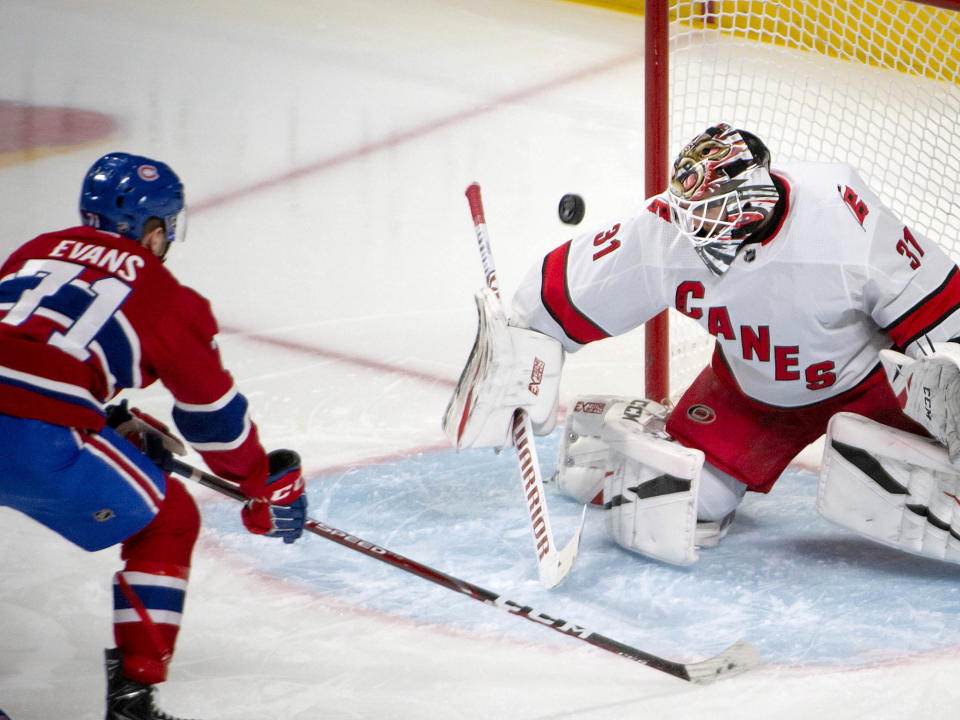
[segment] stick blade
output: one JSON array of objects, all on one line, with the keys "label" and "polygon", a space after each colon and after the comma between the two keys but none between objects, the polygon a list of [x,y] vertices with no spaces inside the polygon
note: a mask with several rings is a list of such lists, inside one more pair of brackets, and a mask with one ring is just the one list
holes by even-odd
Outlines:
[{"label": "stick blade", "polygon": [[559,550],[553,550],[549,552],[539,561],[538,568],[540,582],[547,589],[552,589],[561,583],[567,576],[572,569],[578,557],[581,543],[581,537],[586,515],[587,506],[585,505],[582,511],[580,520],[576,532],[566,546]]},{"label": "stick blade", "polygon": [[685,667],[690,681],[699,684],[709,684],[719,679],[723,679],[743,673],[758,667],[762,664],[762,660],[756,648],[746,640],[740,640],[729,647],[718,655],[699,662],[687,664]]}]

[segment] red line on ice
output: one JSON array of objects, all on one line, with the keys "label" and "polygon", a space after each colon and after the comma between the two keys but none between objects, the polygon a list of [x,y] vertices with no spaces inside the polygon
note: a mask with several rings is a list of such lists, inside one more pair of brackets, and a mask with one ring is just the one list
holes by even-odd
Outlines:
[{"label": "red line on ice", "polygon": [[642,51],[628,53],[525,88],[504,94],[480,105],[429,121],[409,129],[392,134],[374,142],[344,151],[292,169],[286,172],[252,185],[243,187],[190,204],[190,213],[200,212],[233,202],[246,196],[279,186],[298,179],[326,171],[353,161],[421,138],[437,131],[472,120],[482,115],[498,111],[504,107],[610,71],[627,64],[641,61],[643,57]]}]

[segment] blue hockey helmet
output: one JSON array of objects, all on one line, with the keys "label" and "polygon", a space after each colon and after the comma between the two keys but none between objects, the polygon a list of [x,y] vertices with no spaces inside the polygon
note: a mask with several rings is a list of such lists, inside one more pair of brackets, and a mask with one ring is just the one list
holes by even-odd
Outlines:
[{"label": "blue hockey helmet", "polygon": [[144,236],[144,226],[149,219],[155,217],[163,222],[168,242],[182,241],[186,231],[186,217],[183,185],[174,171],[165,163],[145,157],[115,151],[103,156],[92,165],[84,179],[80,196],[79,208],[83,224],[139,241]]}]

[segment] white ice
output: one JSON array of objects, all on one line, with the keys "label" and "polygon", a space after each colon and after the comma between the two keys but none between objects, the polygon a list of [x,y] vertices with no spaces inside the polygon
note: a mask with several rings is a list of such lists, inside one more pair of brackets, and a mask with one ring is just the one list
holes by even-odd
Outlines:
[{"label": "white ice", "polygon": [[[556,203],[565,191],[586,196],[588,228],[640,198],[642,157],[642,19],[556,0],[232,0],[131,1],[4,0],[0,8],[0,100],[99,110],[119,118],[118,133],[102,142],[0,164],[0,249],[3,255],[37,233],[75,224],[79,177],[101,153],[119,148],[165,159],[184,177],[192,210],[187,242],[169,260],[174,273],[212,299],[221,321],[223,355],[250,400],[267,446],[299,449],[310,480],[311,515],[423,563],[657,655],[690,662],[710,655],[742,636],[755,643],[768,662],[761,670],[708,687],[693,686],[493,609],[314,536],[289,547],[243,533],[233,504],[196,486],[207,524],[198,545],[181,639],[160,704],[171,713],[205,719],[304,718],[664,718],[875,720],[952,716],[960,700],[960,569],[875,546],[829,525],[813,512],[815,451],[805,454],[770,496],[748,498],[728,539],[689,570],[671,568],[620,552],[605,536],[600,515],[590,513],[580,561],[566,584],[549,592],[537,585],[515,469],[509,456],[446,450],[439,419],[474,336],[472,293],[483,282],[463,190],[472,180],[482,183],[501,286],[510,292],[530,264],[572,232],[556,219]],[[103,716],[102,649],[111,644],[110,576],[119,566],[116,549],[88,555],[8,509],[0,511],[0,706],[15,720],[91,719]],[[635,335],[599,343],[568,359],[562,399],[583,392],[634,393],[642,375],[641,340]],[[572,530],[577,508],[551,491],[556,531],[563,541]],[[133,403],[168,418],[169,396],[153,389],[132,396]],[[551,464],[554,435],[541,446],[545,465]]]}]

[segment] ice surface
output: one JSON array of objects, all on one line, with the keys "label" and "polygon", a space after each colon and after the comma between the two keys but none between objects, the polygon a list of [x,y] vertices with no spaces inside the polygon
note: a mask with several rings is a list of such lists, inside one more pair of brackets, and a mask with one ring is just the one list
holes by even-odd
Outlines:
[{"label": "ice surface", "polygon": [[[171,712],[204,719],[319,718],[657,718],[880,720],[949,715],[958,704],[960,568],[874,546],[824,522],[813,511],[815,452],[790,471],[769,497],[748,497],[726,541],[690,569],[673,568],[627,554],[609,543],[599,513],[589,512],[580,560],[566,583],[550,593],[537,584],[514,460],[507,454],[447,450],[439,419],[474,336],[472,292],[483,282],[463,190],[481,181],[501,285],[508,293],[533,261],[572,232],[556,219],[556,202],[567,191],[586,197],[586,228],[637,200],[642,162],[641,20],[555,0],[275,0],[134,1],[5,0],[0,6],[0,100],[98,110],[119,118],[118,133],[99,143],[0,158],[0,250],[4,254],[36,233],[75,223],[78,178],[101,153],[120,148],[163,158],[184,177],[192,210],[187,243],[170,256],[173,272],[211,298],[223,324],[222,353],[252,405],[266,445],[300,450],[309,478],[312,516],[502,595],[652,653],[683,661],[699,660],[746,636],[769,663],[761,670],[709,687],[696,687],[534,625],[313,536],[288,547],[243,533],[233,503],[195,487],[207,524],[198,545],[180,644],[160,705]],[[119,567],[116,549],[88,555],[13,512],[0,509],[0,706],[16,720],[102,718],[102,649],[111,643],[109,576]],[[643,369],[637,335],[603,342],[568,359],[562,391],[564,402],[581,392],[633,393]],[[548,488],[558,541],[572,534],[578,508]],[[131,401],[160,417],[169,417],[169,396],[152,388]],[[542,441],[541,458],[550,465],[556,438]]]}]

